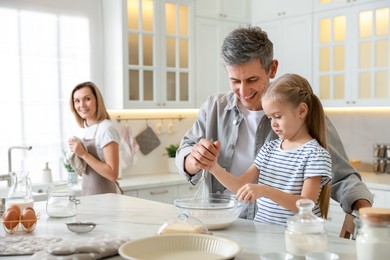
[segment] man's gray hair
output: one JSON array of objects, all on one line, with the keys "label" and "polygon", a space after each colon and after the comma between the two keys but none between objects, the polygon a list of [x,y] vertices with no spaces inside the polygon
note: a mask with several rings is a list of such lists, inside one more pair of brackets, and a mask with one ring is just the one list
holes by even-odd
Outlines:
[{"label": "man's gray hair", "polygon": [[225,38],[221,50],[221,55],[222,61],[225,66],[231,66],[248,63],[254,60],[258,59],[267,73],[268,73],[271,67],[273,59],[273,43],[269,39],[267,33],[257,26],[248,26],[244,27],[241,27],[234,30]]}]

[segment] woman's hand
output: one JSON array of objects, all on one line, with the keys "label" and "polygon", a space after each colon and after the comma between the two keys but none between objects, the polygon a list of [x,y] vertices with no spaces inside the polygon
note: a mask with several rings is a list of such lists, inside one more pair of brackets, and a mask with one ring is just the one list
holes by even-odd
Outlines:
[{"label": "woman's hand", "polygon": [[74,138],[70,138],[68,141],[69,147],[71,151],[75,153],[78,157],[82,158],[87,152],[82,144],[79,139]]}]

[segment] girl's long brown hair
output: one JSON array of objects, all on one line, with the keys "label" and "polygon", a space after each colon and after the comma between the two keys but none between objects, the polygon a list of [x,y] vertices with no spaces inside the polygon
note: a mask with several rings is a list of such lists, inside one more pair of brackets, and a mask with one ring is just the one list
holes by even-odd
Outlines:
[{"label": "girl's long brown hair", "polygon": [[[302,103],[306,104],[308,108],[308,112],[306,118],[306,126],[311,137],[317,140],[320,145],[326,149],[327,145],[326,127],[324,110],[320,100],[314,93],[308,81],[304,78],[296,74],[285,74],[270,84],[270,85],[264,93],[262,99],[270,98],[272,99],[290,103],[295,107]],[[319,197],[320,208],[322,217],[327,218],[330,196],[330,184],[327,184],[322,187]]]}]

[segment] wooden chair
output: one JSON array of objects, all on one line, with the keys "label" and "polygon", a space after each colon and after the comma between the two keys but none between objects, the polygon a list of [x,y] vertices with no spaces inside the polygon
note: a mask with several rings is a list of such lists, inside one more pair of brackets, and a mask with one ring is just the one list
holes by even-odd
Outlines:
[{"label": "wooden chair", "polygon": [[354,223],[355,216],[351,215],[353,214],[346,213],[342,227],[340,234],[340,238],[350,239],[354,240],[355,238],[355,221]]}]

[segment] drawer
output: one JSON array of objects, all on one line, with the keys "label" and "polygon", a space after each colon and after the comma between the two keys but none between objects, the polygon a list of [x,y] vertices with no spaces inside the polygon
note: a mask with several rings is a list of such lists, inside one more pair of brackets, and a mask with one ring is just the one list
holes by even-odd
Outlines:
[{"label": "drawer", "polygon": [[138,196],[139,198],[151,200],[165,203],[172,204],[174,199],[177,195],[177,188],[176,184],[171,186],[164,186],[155,188],[141,189],[138,190]]},{"label": "drawer", "polygon": [[195,185],[193,185],[189,183],[185,184],[182,184],[178,185],[178,195],[180,196],[184,195],[188,195],[195,194],[195,193],[199,188],[199,184]]},{"label": "drawer", "polygon": [[128,196],[137,197],[138,197],[138,190],[124,190],[124,195]]}]

